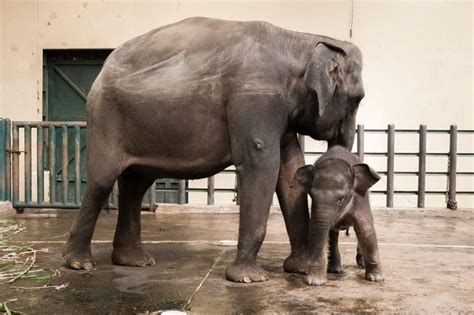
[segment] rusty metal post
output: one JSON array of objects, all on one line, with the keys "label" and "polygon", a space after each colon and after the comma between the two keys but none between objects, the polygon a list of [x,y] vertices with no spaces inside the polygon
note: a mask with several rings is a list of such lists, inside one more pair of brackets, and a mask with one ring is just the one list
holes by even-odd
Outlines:
[{"label": "rusty metal post", "polygon": [[0,118],[0,201],[9,200],[10,196],[7,193],[7,187],[11,185],[7,179],[7,169],[12,166],[7,162],[7,158],[10,154],[10,148],[7,144],[7,128],[9,128],[7,120]]},{"label": "rusty metal post", "polygon": [[119,205],[119,190],[118,183],[117,179],[114,183],[111,195],[111,204],[109,208],[116,209],[118,209]]},{"label": "rusty metal post", "polygon": [[153,212],[156,210],[156,181],[154,181],[149,189],[150,191],[150,201],[149,210]]},{"label": "rusty metal post", "polygon": [[357,124],[357,154],[362,162],[364,161],[364,134],[365,130],[364,129],[364,125],[359,124],[358,126]]},{"label": "rusty metal post", "polygon": [[303,153],[304,155],[305,151],[305,136],[301,134],[298,134],[298,139],[301,150]]},{"label": "rusty metal post", "polygon": [[210,176],[212,177],[208,177],[207,182],[207,204],[210,205],[214,205],[215,183],[214,185],[214,176]]},{"label": "rusty metal post", "polygon": [[50,170],[49,168],[50,174],[49,178],[50,182],[49,188],[50,200],[50,204],[53,205],[56,203],[56,158],[55,154],[56,148],[56,138],[55,127],[53,126],[49,126],[49,162]]},{"label": "rusty metal post", "polygon": [[426,125],[420,125],[419,134],[419,152],[418,159],[419,157],[418,178],[418,194],[417,192],[418,197],[417,208],[425,208],[425,192],[426,170],[426,149],[427,129]]},{"label": "rusty metal post", "polygon": [[24,161],[25,183],[25,203],[27,206],[31,204],[32,196],[32,168],[31,145],[32,144],[31,137],[31,127],[27,125],[24,128],[24,135],[25,139],[24,144]]},{"label": "rusty metal post", "polygon": [[5,161],[6,165],[5,176],[6,188],[5,193],[6,191],[6,199],[11,201],[12,197],[12,167],[11,160],[12,162],[11,148],[12,150],[11,141],[11,131],[12,125],[10,120],[6,118],[5,140],[6,148],[6,152]]},{"label": "rusty metal post", "polygon": [[185,204],[185,180],[181,179],[179,180],[178,181],[178,204]]},{"label": "rusty metal post", "polygon": [[44,145],[43,147],[44,134],[43,127],[39,125],[36,126],[37,132],[37,204],[44,204],[44,174],[43,170],[44,164]]},{"label": "rusty metal post", "polygon": [[12,152],[13,158],[12,172],[13,182],[13,196],[12,200],[13,204],[14,205],[19,202],[19,165],[20,167],[19,158],[20,153],[19,150],[19,127],[16,125],[14,125],[13,128],[12,136],[13,140]]},{"label": "rusty metal post", "polygon": [[387,195],[386,206],[389,208],[393,208],[394,190],[394,142],[395,128],[393,124],[388,125],[387,136],[388,134],[387,143]]},{"label": "rusty metal post", "polygon": [[451,125],[450,130],[450,144],[449,159],[448,164],[449,162],[448,177],[449,175],[448,184],[449,185],[448,194],[447,207],[450,209],[455,210],[457,209],[456,192],[456,186],[457,164],[457,125]]}]

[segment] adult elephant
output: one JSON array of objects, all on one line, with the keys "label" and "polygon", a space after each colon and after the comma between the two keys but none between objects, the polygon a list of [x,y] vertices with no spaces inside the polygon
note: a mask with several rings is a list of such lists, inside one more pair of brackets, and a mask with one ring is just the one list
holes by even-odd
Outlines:
[{"label": "adult elephant", "polygon": [[298,168],[304,165],[304,158],[297,139],[297,133],[351,148],[354,137],[356,110],[364,94],[361,76],[361,53],[354,45],[325,37],[285,30],[264,22],[240,22],[201,18],[191,18],[152,31],[129,41],[115,49],[106,61],[89,94],[87,104],[88,140],[87,153],[88,163],[86,192],[63,252],[69,266],[76,269],[89,269],[95,266],[91,253],[91,239],[100,210],[117,178],[119,187],[119,215],[113,246],[112,261],[116,264],[131,266],[153,265],[156,261],[141,247],[140,230],[140,207],[143,194],[155,179],[164,177],[195,179],[211,176],[234,164],[238,173],[240,186],[240,220],[237,256],[226,272],[227,279],[237,282],[263,281],[268,279],[266,272],[256,265],[256,257],[264,238],[273,193],[276,189],[291,243],[291,255],[285,260],[284,269],[290,272],[304,271],[306,267],[309,221],[306,193],[291,188],[289,184]]}]

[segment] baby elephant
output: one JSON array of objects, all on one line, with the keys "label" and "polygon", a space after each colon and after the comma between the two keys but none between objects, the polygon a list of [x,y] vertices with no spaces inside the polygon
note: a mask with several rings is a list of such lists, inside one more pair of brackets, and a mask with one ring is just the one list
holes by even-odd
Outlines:
[{"label": "baby elephant", "polygon": [[[310,232],[309,261],[306,282],[311,285],[323,285],[327,281],[326,272],[338,273],[342,272],[340,255],[338,247],[338,236],[339,230],[345,230],[353,225],[359,243],[357,261],[358,265],[366,268],[365,279],[372,281],[383,281],[384,278],[380,262],[374,224],[369,202],[368,189],[380,179],[379,175],[371,168],[367,164],[363,164],[359,158],[341,146],[334,146],[318,159],[314,165],[307,165],[298,169],[295,175],[294,184],[298,187],[309,193],[312,199]],[[329,238],[329,267],[328,262],[327,246]]]}]

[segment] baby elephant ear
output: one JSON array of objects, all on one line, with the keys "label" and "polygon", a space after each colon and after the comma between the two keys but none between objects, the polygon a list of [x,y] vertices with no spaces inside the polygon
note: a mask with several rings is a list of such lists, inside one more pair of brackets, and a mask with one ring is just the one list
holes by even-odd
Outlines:
[{"label": "baby elephant ear", "polygon": [[358,194],[364,195],[368,190],[371,187],[377,182],[379,181],[380,177],[371,167],[363,163],[359,163],[361,164],[356,164],[352,166],[354,172],[355,178],[355,189]]},{"label": "baby elephant ear", "polygon": [[311,187],[313,179],[313,173],[314,166],[312,165],[305,165],[307,166],[300,167],[295,174],[292,183],[290,187],[292,188],[294,187],[308,193],[311,189]]}]

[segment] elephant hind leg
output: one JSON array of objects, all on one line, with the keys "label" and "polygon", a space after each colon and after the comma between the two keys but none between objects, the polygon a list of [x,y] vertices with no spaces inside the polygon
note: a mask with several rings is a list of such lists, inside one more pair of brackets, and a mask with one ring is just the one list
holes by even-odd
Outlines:
[{"label": "elephant hind leg", "polygon": [[[117,177],[121,172],[121,164],[115,157],[108,155],[105,150],[101,152],[96,151],[92,152],[94,154],[89,155],[88,178],[85,194],[83,198],[79,212],[76,217],[71,228],[68,239],[63,249],[63,256],[66,261],[67,265],[74,269],[84,269],[88,270],[94,268],[95,264],[91,252],[91,242],[96,223],[101,210],[111,191],[114,183]],[[96,155],[92,159],[90,155]]]},{"label": "elephant hind leg", "polygon": [[119,212],[115,235],[113,245],[112,260],[113,264],[129,266],[141,266],[154,265],[155,261],[153,257],[144,250],[141,245],[141,219],[140,214],[143,195],[153,182],[155,178],[148,178],[128,170],[119,176],[118,180],[119,192]]}]

